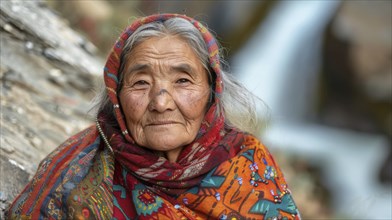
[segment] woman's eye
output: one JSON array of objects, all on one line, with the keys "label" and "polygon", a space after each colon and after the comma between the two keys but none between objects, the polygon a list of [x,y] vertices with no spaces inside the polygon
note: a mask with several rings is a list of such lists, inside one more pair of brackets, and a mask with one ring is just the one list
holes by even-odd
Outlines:
[{"label": "woman's eye", "polygon": [[135,82],[132,84],[132,88],[133,87],[136,89],[143,89],[147,87],[149,85],[147,81],[143,80],[139,80]]},{"label": "woman's eye", "polygon": [[190,82],[191,81],[185,78],[180,78],[182,79],[178,79],[177,82],[178,83],[180,83],[181,84]]},{"label": "woman's eye", "polygon": [[147,85],[148,83],[144,80],[140,80],[136,82],[135,81],[134,85]]}]

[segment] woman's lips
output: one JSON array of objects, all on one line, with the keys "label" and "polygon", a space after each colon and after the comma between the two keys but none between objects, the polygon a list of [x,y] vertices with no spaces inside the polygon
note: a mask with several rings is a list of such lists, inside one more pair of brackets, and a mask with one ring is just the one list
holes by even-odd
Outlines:
[{"label": "woman's lips", "polygon": [[174,121],[153,121],[155,122],[148,123],[147,126],[153,126],[166,125],[175,124],[179,124],[178,122]]}]

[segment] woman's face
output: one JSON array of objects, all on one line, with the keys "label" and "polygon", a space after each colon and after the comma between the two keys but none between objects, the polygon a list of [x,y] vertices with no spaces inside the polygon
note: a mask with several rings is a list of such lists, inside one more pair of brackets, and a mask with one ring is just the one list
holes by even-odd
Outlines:
[{"label": "woman's face", "polygon": [[205,114],[210,92],[207,73],[197,56],[189,45],[178,36],[166,36],[149,38],[135,47],[127,58],[124,70],[124,81],[119,97],[126,121],[127,127],[136,143],[156,151],[164,152],[169,161],[175,162],[183,146],[192,142],[195,138]]}]

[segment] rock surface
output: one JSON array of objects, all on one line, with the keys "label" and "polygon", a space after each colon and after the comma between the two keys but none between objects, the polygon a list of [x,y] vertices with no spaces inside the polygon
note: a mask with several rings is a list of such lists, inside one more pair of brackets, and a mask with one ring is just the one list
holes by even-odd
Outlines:
[{"label": "rock surface", "polygon": [[4,211],[25,185],[35,172],[40,161],[55,148],[70,136],[86,127],[92,123],[92,117],[86,114],[90,107],[90,101],[94,94],[94,85],[101,73],[103,62],[97,55],[95,47],[81,36],[68,27],[67,23],[41,1],[29,1],[1,0],[0,5],[0,46],[1,50],[0,59],[1,99],[0,144],[0,219],[4,219]]}]

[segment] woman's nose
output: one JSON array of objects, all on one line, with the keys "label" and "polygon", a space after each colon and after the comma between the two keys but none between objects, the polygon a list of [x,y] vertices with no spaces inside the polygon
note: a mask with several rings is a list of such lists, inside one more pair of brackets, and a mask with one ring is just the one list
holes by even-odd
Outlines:
[{"label": "woman's nose", "polygon": [[152,98],[149,104],[149,110],[152,111],[156,111],[161,113],[166,111],[170,111],[175,109],[175,103],[172,96],[168,90],[164,88],[160,88],[156,90],[155,90],[152,95]]}]

